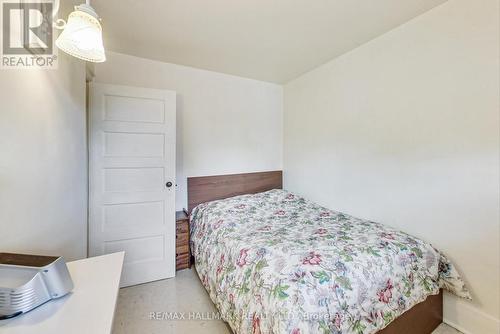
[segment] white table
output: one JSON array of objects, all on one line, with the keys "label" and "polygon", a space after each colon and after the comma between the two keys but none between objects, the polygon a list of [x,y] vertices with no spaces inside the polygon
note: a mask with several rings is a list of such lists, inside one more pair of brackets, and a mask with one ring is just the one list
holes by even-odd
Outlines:
[{"label": "white table", "polygon": [[67,264],[74,284],[74,289],[71,293],[59,299],[50,301],[31,311],[18,317],[0,322],[0,334],[70,334],[107,334],[111,333],[123,262],[124,252],[120,252],[107,255],[70,262]]}]

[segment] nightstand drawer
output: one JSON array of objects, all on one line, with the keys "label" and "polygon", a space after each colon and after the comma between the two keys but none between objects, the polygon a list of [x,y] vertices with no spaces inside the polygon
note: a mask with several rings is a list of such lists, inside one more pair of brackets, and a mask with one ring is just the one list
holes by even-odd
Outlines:
[{"label": "nightstand drawer", "polygon": [[186,244],[180,245],[176,245],[176,254],[190,253],[189,252],[189,246],[187,242]]},{"label": "nightstand drawer", "polygon": [[188,233],[189,231],[189,222],[186,220],[181,220],[183,221],[178,221],[176,224],[176,233],[179,234],[184,233]]},{"label": "nightstand drawer", "polygon": [[183,233],[181,234],[177,234],[176,237],[176,246],[178,246],[187,245],[189,242],[189,234],[187,233]]},{"label": "nightstand drawer", "polygon": [[190,254],[188,253],[184,253],[180,254],[177,254],[176,259],[176,266],[177,270],[181,269],[185,269],[190,267]]},{"label": "nightstand drawer", "polygon": [[189,233],[189,218],[183,211],[176,212],[176,270],[190,268],[191,264],[191,257],[189,241],[190,236]]}]

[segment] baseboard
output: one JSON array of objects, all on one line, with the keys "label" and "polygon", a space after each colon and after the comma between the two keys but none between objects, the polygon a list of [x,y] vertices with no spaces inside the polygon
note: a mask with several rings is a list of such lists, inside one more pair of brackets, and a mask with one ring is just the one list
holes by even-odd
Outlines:
[{"label": "baseboard", "polygon": [[470,304],[470,302],[465,300],[456,298],[452,296],[445,295],[444,301],[443,322],[455,328],[465,334],[496,334],[500,333],[500,321],[492,316],[487,314]]}]

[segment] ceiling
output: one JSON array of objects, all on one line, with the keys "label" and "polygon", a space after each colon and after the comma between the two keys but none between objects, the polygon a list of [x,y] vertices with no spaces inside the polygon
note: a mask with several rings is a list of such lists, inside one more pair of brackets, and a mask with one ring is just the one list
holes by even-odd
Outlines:
[{"label": "ceiling", "polygon": [[284,83],[380,35],[446,1],[441,0],[209,0],[92,0],[92,4],[102,18],[106,49],[136,56],[277,83]]}]

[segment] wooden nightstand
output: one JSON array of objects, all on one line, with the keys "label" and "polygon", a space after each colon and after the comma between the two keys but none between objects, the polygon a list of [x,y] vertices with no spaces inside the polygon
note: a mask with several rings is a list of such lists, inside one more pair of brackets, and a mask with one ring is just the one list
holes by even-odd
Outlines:
[{"label": "wooden nightstand", "polygon": [[177,211],[176,214],[176,270],[190,268],[191,262],[190,246],[189,239],[190,241],[189,224],[189,219],[184,211]]}]

